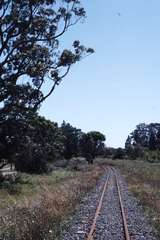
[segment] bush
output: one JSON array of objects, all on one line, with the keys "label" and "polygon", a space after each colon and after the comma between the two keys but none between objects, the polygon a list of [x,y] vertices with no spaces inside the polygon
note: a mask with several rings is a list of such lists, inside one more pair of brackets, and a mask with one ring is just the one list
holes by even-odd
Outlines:
[{"label": "bush", "polygon": [[19,195],[20,194],[22,190],[22,186],[20,184],[16,184],[12,183],[12,184],[8,181],[4,181],[2,187],[3,188],[5,188],[8,192],[10,195]]},{"label": "bush", "polygon": [[121,148],[118,148],[113,156],[113,159],[124,159],[125,157],[125,150]]},{"label": "bush", "polygon": [[21,193],[22,187],[20,182],[21,180],[21,176],[16,174],[10,174],[3,176],[1,173],[1,178],[0,180],[2,180],[0,183],[0,188],[7,190],[8,193],[12,195],[17,195]]},{"label": "bush", "polygon": [[149,162],[154,163],[160,162],[160,150],[151,151],[147,150],[149,151],[146,150],[144,153],[144,160]]},{"label": "bush", "polygon": [[37,147],[37,150],[34,146],[28,145],[27,144],[26,148],[21,155],[17,161],[16,160],[15,167],[17,171],[18,171],[30,173],[35,173],[39,174],[48,172],[47,162],[42,150]]}]

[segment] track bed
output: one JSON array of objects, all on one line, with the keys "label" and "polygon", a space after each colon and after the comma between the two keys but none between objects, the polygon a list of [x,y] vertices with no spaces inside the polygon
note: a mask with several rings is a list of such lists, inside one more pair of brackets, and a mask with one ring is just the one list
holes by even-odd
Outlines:
[{"label": "track bed", "polygon": [[79,207],[75,213],[71,221],[70,227],[64,231],[63,240],[72,240],[70,239],[79,240],[118,240],[154,240],[156,239],[153,234],[153,230],[148,221],[144,215],[142,209],[138,204],[137,200],[128,192],[127,186],[123,178],[119,172],[112,168],[107,168],[106,173],[98,183],[97,186],[92,193],[88,194]]}]

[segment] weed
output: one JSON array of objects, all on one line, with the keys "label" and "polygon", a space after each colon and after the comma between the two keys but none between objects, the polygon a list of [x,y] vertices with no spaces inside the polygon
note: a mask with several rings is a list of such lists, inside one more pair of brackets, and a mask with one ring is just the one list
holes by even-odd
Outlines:
[{"label": "weed", "polygon": [[60,239],[59,237],[61,233],[61,226],[65,218],[74,211],[75,207],[80,201],[86,192],[92,189],[95,184],[104,171],[104,167],[94,166],[85,172],[75,172],[61,171],[55,172],[49,175],[37,176],[25,175],[23,179],[27,179],[27,184],[22,184],[23,186],[27,185],[27,189],[29,186],[33,189],[36,188],[35,184],[41,186],[37,188],[37,193],[32,196],[32,200],[25,192],[25,198],[23,195],[23,204],[21,199],[21,201],[10,208],[0,220],[0,239],[13,240],[43,240]]}]

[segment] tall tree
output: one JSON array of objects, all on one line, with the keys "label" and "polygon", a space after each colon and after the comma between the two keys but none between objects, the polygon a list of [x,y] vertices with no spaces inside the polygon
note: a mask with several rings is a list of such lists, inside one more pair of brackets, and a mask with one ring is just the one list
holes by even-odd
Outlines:
[{"label": "tall tree", "polygon": [[61,124],[61,129],[64,136],[65,136],[64,141],[65,150],[64,153],[64,157],[67,159],[71,159],[69,158],[75,157],[79,155],[79,142],[81,138],[82,134],[82,132],[81,130],[74,127],[70,124],[63,121],[62,126]]},{"label": "tall tree", "polygon": [[[0,93],[1,113],[8,113],[14,109],[18,112],[24,111],[26,113],[29,109],[36,110],[45,99],[53,92],[56,87],[68,73],[72,65],[78,61],[84,56],[93,53],[93,49],[84,47],[78,40],[74,41],[72,51],[67,49],[62,50],[62,45],[60,48],[60,38],[70,27],[85,18],[86,14],[84,9],[81,5],[80,0],[1,0],[0,3]],[[42,90],[47,81],[49,83],[46,85],[51,87],[46,94]]]},{"label": "tall tree", "polygon": [[97,131],[92,131],[85,134],[83,134],[80,140],[80,142],[81,154],[91,163],[93,163],[93,159],[97,156],[103,154],[105,150],[105,146],[104,142],[105,140],[105,136],[101,133]]},{"label": "tall tree", "polygon": [[152,151],[156,150],[160,150],[160,124],[158,123],[153,123],[147,124],[143,123],[136,126],[136,128],[127,138],[125,146],[127,154],[133,158],[141,157],[143,154],[145,149],[146,150]]},{"label": "tall tree", "polygon": [[47,120],[43,117],[39,116],[35,114],[26,122],[22,121],[22,122],[17,121],[17,125],[12,129],[19,127],[22,131],[8,131],[8,137],[3,139],[10,145],[4,144],[6,146],[6,151],[4,151],[6,158],[10,159],[10,162],[14,162],[16,169],[22,171],[27,172],[31,172],[40,173],[48,170],[48,163],[51,163],[63,156],[64,149],[64,145],[63,143],[64,137],[60,128],[59,128],[57,123]]},{"label": "tall tree", "polygon": [[[81,0],[1,0],[0,3],[0,150],[3,154],[6,146],[10,147],[10,151],[15,151],[19,146],[20,142],[10,141],[10,136],[24,136],[19,125],[24,126],[32,116],[32,112],[35,112],[46,99],[51,95],[55,88],[69,72],[72,65],[86,56],[93,53],[93,49],[84,47],[77,39],[72,43],[72,49],[63,49],[60,39],[67,32],[69,28],[81,21],[86,17],[85,11],[81,4]],[[6,161],[0,157],[0,166],[4,165]],[[2,131],[6,122],[5,131]],[[25,132],[26,136],[31,133]]]}]

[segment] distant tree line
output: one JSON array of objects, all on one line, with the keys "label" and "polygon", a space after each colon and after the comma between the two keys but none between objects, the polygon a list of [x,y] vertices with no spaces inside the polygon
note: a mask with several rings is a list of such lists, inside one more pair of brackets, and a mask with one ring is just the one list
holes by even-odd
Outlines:
[{"label": "distant tree line", "polygon": [[118,147],[120,148],[106,147],[105,150],[104,157],[109,158],[114,160],[117,159],[125,159],[126,157],[126,152],[124,148]]},{"label": "distant tree line", "polygon": [[14,164],[17,170],[26,172],[37,173],[42,173],[48,171],[48,164],[61,159],[69,159],[73,157],[81,156],[86,158],[89,163],[92,163],[94,158],[99,155],[104,155],[105,146],[104,142],[106,137],[101,133],[96,131],[85,133],[68,123],[64,121],[60,127],[58,127],[58,124],[42,117],[36,114],[32,114],[29,118],[21,120],[21,119],[10,118],[3,121],[1,119],[0,130],[0,167],[2,167],[8,163]]},{"label": "distant tree line", "polygon": [[125,148],[106,148],[105,151],[105,157],[115,159],[130,159],[134,160],[139,159],[148,161],[153,162],[160,162],[160,123],[152,123],[148,124],[142,123],[137,125],[135,129],[130,133],[126,140],[125,144]]},{"label": "distant tree line", "polygon": [[160,123],[153,123],[147,124],[143,123],[138,125],[137,125],[135,130],[129,135],[126,141],[125,146],[126,155],[130,158],[135,159],[140,158],[149,161],[160,161]]}]

